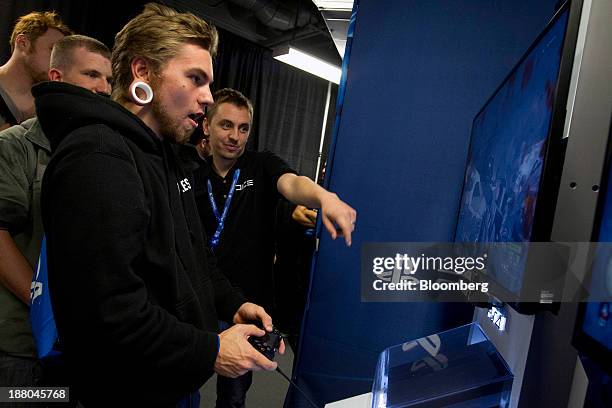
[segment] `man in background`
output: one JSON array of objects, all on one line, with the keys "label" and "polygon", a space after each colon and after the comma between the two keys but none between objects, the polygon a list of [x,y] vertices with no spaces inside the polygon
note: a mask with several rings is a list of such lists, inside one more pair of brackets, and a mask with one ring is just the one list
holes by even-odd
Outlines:
[{"label": "man in background", "polygon": [[19,18],[11,34],[10,41],[12,56],[0,69],[0,130],[18,124],[35,115],[34,100],[30,91],[32,86],[37,83],[48,80],[47,74],[49,70],[50,55],[54,44],[61,38],[73,32],[63,23],[55,12],[33,12]]},{"label": "man in background", "polygon": [[[29,320],[30,289],[33,273],[40,251],[43,232],[40,205],[41,181],[51,153],[50,143],[35,117],[0,132],[0,386],[17,385],[36,385],[40,378],[41,370],[37,358]],[[111,66],[109,49],[102,43],[92,38],[80,35],[72,35],[60,39],[55,45],[51,54],[48,78],[54,81],[65,82],[85,88],[94,93],[110,94]]]},{"label": "man in background", "polygon": [[[356,218],[356,212],[333,193],[327,191],[306,177],[297,175],[282,159],[270,152],[245,151],[253,120],[253,105],[244,95],[234,89],[221,89],[214,94],[215,103],[208,109],[203,125],[211,155],[196,173],[196,199],[205,231],[209,238],[209,246],[214,252],[219,266],[233,285],[241,288],[248,300],[264,306],[267,310],[271,310],[273,303],[274,226],[277,203],[281,196],[294,203],[320,209],[323,224],[334,239],[342,234],[347,245],[351,245],[351,236]],[[252,381],[252,372],[236,379],[219,376],[217,384],[217,408],[244,407],[247,393]]]}]

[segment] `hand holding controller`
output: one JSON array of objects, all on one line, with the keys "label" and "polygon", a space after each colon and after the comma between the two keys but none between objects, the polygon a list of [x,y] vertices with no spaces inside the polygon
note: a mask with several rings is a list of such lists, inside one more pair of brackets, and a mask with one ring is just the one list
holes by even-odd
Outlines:
[{"label": "hand holding controller", "polygon": [[260,337],[252,336],[248,338],[249,343],[257,350],[270,360],[274,361],[275,354],[279,349],[282,338],[281,333],[275,328],[270,332],[266,332],[266,334]]},{"label": "hand holding controller", "polygon": [[[248,341],[252,346],[270,360],[274,361],[275,354],[279,349],[282,339],[282,335],[274,326],[271,332],[266,332],[265,335],[259,337],[250,335]],[[313,402],[313,400],[300,388],[277,366],[276,370],[281,375],[302,394],[309,403],[315,408],[320,408],[321,406]],[[259,322],[254,324],[260,326]]]}]

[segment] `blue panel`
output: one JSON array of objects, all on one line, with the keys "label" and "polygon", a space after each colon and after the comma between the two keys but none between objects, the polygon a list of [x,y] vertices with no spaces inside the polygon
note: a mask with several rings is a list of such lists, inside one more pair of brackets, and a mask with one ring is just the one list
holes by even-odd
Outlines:
[{"label": "blue panel", "polygon": [[[311,285],[309,304],[305,317],[301,347],[295,372],[297,379],[322,404],[371,390],[378,354],[387,346],[461,325],[471,320],[472,309],[468,305],[424,303],[360,303],[360,247],[363,242],[382,241],[452,241],[466,162],[469,132],[473,117],[553,15],[555,0],[394,0],[361,0],[350,55],[343,105],[328,165],[328,187],[358,211],[357,227],[351,249],[330,240],[326,232],[322,233]],[[284,404],[291,408],[308,406],[293,393]]]}]

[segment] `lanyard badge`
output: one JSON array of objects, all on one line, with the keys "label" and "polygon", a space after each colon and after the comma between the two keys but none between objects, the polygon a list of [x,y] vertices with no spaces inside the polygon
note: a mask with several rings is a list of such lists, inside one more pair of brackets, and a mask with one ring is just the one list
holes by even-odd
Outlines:
[{"label": "lanyard badge", "polygon": [[214,251],[218,245],[220,240],[220,236],[222,231],[224,227],[224,223],[228,212],[235,189],[240,173],[240,169],[236,169],[234,172],[233,179],[230,189],[225,202],[224,208],[222,213],[220,215],[213,195],[212,186],[209,178],[207,181],[207,185],[209,200],[215,217],[218,223],[217,227],[215,232],[211,238],[209,244],[210,248]]}]

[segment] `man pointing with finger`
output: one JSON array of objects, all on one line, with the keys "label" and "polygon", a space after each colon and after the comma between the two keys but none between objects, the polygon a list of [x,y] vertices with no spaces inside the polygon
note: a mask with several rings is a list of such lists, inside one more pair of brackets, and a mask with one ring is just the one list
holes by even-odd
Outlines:
[{"label": "man pointing with finger", "polygon": [[[203,129],[211,154],[195,176],[196,199],[204,227],[209,239],[209,246],[214,252],[219,266],[235,287],[240,287],[248,300],[264,306],[268,310],[272,310],[273,300],[274,220],[278,201],[281,196],[296,204],[319,208],[323,224],[334,239],[341,233],[347,245],[351,245],[351,236],[356,218],[356,212],[333,193],[327,191],[306,177],[297,175],[282,159],[272,153],[245,151],[253,120],[253,107],[250,101],[238,91],[225,88],[214,93],[215,103],[209,108],[203,124]],[[217,390],[217,408],[244,407],[246,394],[252,382],[251,372],[238,379],[218,377]]]}]

